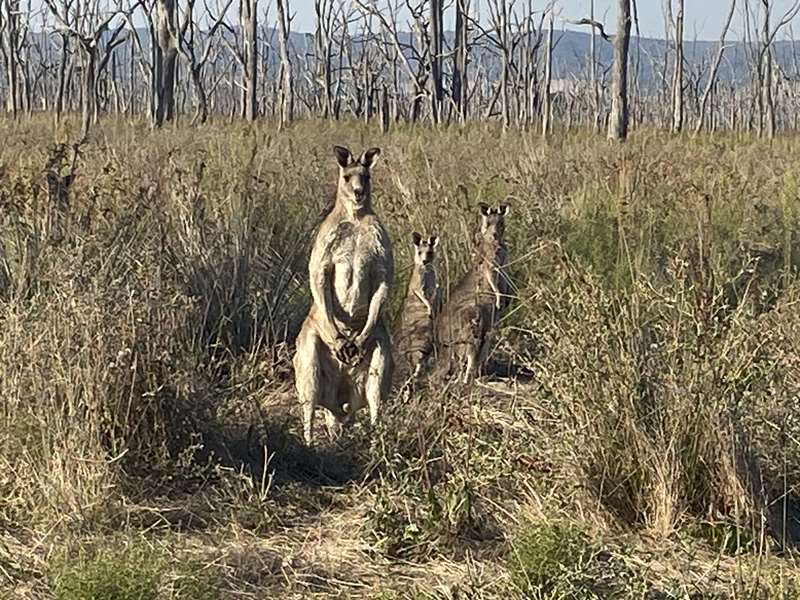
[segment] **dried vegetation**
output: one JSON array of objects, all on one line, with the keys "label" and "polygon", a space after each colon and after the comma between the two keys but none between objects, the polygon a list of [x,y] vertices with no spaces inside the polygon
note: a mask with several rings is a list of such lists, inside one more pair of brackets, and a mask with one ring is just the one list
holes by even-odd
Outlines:
[{"label": "dried vegetation", "polygon": [[[690,140],[640,131],[622,147],[571,134],[544,146],[538,136],[479,127],[439,131],[400,129],[384,136],[354,124],[301,123],[279,134],[265,124],[254,128],[221,124],[159,132],[106,121],[81,148],[60,142],[68,136],[38,121],[7,125],[0,157],[0,589],[3,597],[79,599],[326,597],[415,598],[796,598],[800,590],[795,548],[800,536],[800,262],[797,139],[764,142],[722,136]],[[383,425],[373,433],[360,423],[337,445],[304,448],[291,384],[290,349],[307,306],[305,265],[311,233],[334,193],[333,143],[381,145],[385,159],[375,174],[374,202],[395,241],[435,226],[441,238],[438,271],[445,291],[465,269],[477,200],[512,204],[507,230],[515,295],[491,357],[495,373],[471,388],[437,382],[420,385],[413,397],[388,403]],[[397,312],[411,261],[408,244],[396,243],[399,275],[391,309]]]}]

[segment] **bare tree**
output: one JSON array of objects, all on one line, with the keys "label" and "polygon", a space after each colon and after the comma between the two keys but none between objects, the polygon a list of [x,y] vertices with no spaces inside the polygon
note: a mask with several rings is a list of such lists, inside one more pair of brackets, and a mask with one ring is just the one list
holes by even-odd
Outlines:
[{"label": "bare tree", "polygon": [[277,4],[278,21],[280,45],[282,83],[280,109],[280,123],[282,127],[294,119],[294,84],[292,67],[290,55],[290,34],[292,17],[289,13],[289,0],[276,0]]},{"label": "bare tree", "polygon": [[208,97],[204,77],[204,70],[215,48],[214,37],[222,25],[232,0],[228,0],[213,13],[206,2],[205,7],[205,17],[210,26],[207,31],[198,34],[197,22],[194,16],[196,0],[187,0],[181,28],[181,36],[179,44],[179,51],[187,62],[197,104],[195,113],[192,122],[205,123],[208,117]]},{"label": "bare tree", "polygon": [[492,35],[485,31],[483,35],[490,39],[499,52],[501,64],[500,69],[500,80],[497,84],[501,105],[501,115],[503,128],[506,129],[510,125],[511,115],[509,88],[513,61],[514,43],[511,27],[510,16],[514,8],[515,0],[511,0],[510,4],[507,0],[490,0],[488,4],[491,26],[493,30]]},{"label": "bare tree", "polygon": [[590,13],[589,17],[578,20],[573,20],[567,19],[567,22],[574,25],[587,25],[591,28],[589,59],[589,77],[591,89],[591,98],[593,117],[593,126],[595,131],[600,132],[600,112],[601,106],[600,87],[600,83],[597,78],[597,62],[596,39],[596,33],[599,33],[602,39],[610,43],[613,41],[611,36],[607,35],[603,24],[595,19],[595,5],[594,0],[590,0]]},{"label": "bare tree", "polygon": [[442,0],[429,0],[430,6],[430,53],[429,57],[431,77],[431,115],[434,123],[440,123],[442,119],[443,91],[443,61],[442,57],[444,37],[443,25],[444,11]]},{"label": "bare tree", "polygon": [[[800,74],[800,51],[776,57],[776,36],[800,11],[800,0],[730,0],[720,41],[709,53],[695,54],[697,43],[685,38],[684,0],[662,0],[668,38],[663,45],[643,42],[629,48],[637,19],[635,0],[618,0],[617,33],[608,36],[596,18],[596,0],[588,0],[589,17],[572,23],[592,26],[584,75],[565,70],[561,80],[555,79],[561,53],[552,0],[490,0],[480,5],[471,0],[359,0],[352,5],[338,0],[314,0],[316,28],[301,40],[291,30],[293,14],[287,0],[276,0],[277,17],[268,14],[273,3],[239,0],[234,14],[234,0],[47,0],[38,16],[34,0],[0,0],[0,93],[5,111],[21,113],[38,108],[54,111],[57,119],[67,110],[80,109],[84,134],[101,113],[149,114],[154,125],[163,124],[194,107],[193,123],[204,122],[212,113],[249,119],[268,113],[284,125],[305,115],[339,118],[343,111],[366,122],[378,118],[383,131],[399,119],[466,122],[468,118],[499,119],[503,126],[540,127],[546,137],[560,123],[569,129],[576,121],[599,129],[606,113],[605,81],[614,84],[606,135],[623,140],[629,129],[644,123],[681,131],[689,120],[695,131],[725,127],[737,130],[759,129],[766,137],[800,120],[797,102],[789,83]],[[735,11],[742,8],[745,24],[742,43],[725,44]],[[602,60],[597,35],[613,45],[613,62]],[[637,74],[643,57],[656,83],[648,86]],[[727,61],[734,78],[722,84],[718,80]],[[150,23],[150,37],[134,26],[143,17]],[[742,85],[742,64],[751,66],[749,82]],[[41,26],[48,35],[31,35],[28,28]],[[445,35],[444,28],[452,18],[454,35]]]},{"label": "bare tree", "polygon": [[258,82],[257,61],[258,56],[257,33],[258,29],[257,22],[257,16],[258,0],[241,0],[239,16],[241,33],[243,40],[243,97],[243,116],[246,120],[253,121],[257,116],[257,99],[256,94]]},{"label": "bare tree", "polygon": [[734,15],[736,4],[736,0],[731,0],[731,5],[718,42],[717,51],[710,69],[706,85],[699,103],[697,118],[694,129],[695,133],[699,133],[703,127],[705,118],[706,110],[711,93],[716,83],[717,76],[721,63],[725,49],[725,40]]},{"label": "bare tree", "polygon": [[614,38],[614,58],[612,70],[613,76],[612,82],[611,111],[609,121],[607,138],[614,140],[623,140],[627,138],[629,117],[628,96],[628,60],[631,25],[631,0],[618,0],[617,33]]},{"label": "bare tree", "polygon": [[545,60],[544,88],[543,97],[544,104],[542,110],[542,134],[544,138],[548,137],[551,131],[552,125],[552,103],[551,92],[552,70],[553,36],[553,17],[551,13],[550,17],[547,38]]},{"label": "bare tree", "polygon": [[314,38],[314,47],[317,83],[322,87],[322,95],[320,99],[323,118],[328,118],[333,112],[333,38],[337,12],[335,2],[331,0],[314,0],[316,23]]},{"label": "bare tree", "polygon": [[794,19],[800,12],[800,0],[793,0],[773,28],[772,21],[772,5],[771,0],[760,0],[762,8],[762,19],[760,48],[758,64],[758,80],[760,88],[759,133],[773,139],[776,131],[775,108],[773,90],[774,83],[772,45],[779,31]]},{"label": "bare tree", "polygon": [[153,123],[154,127],[160,127],[166,122],[174,120],[175,116],[175,82],[177,65],[179,40],[192,18],[185,19],[184,26],[179,31],[177,4],[176,0],[155,0],[154,15],[152,19],[152,26],[153,38],[157,43],[153,44],[153,88],[154,106]]},{"label": "bare tree", "polygon": [[[126,8],[119,0],[109,7],[104,7],[99,0],[44,0],[45,4],[58,23],[60,30],[76,40],[83,54],[81,97],[81,126],[82,138],[87,136],[92,123],[97,117],[97,90],[96,86],[98,75],[102,73],[116,47],[126,40],[120,35],[125,27],[126,21],[118,17],[131,14],[139,7],[139,1]],[[118,21],[117,25],[108,33],[114,20]]]},{"label": "bare tree", "polygon": [[682,130],[684,118],[684,46],[683,42],[684,32],[684,0],[676,0],[676,7],[673,11],[673,0],[665,0],[667,15],[670,25],[675,48],[674,53],[673,76],[671,88],[672,110],[671,129],[672,133],[678,133]]},{"label": "bare tree", "polygon": [[[371,15],[378,19],[384,35],[380,38],[385,57],[389,55],[387,48],[391,47],[391,58],[401,65],[411,86],[410,97],[410,121],[417,121],[420,117],[421,102],[427,92],[429,41],[427,34],[427,25],[421,5],[413,5],[409,2],[405,5],[411,14],[413,35],[410,42],[401,41],[402,32],[398,26],[399,3],[392,5],[390,0],[386,11],[381,11],[372,3],[368,3],[363,0],[357,0],[360,8],[364,13]],[[397,99],[401,94],[401,85],[400,76],[394,71],[395,87],[394,92]]]},{"label": "bare tree", "polygon": [[461,123],[466,122],[468,115],[468,75],[467,71],[469,48],[469,27],[468,23],[470,7],[470,0],[456,0],[455,11],[456,9],[455,21],[454,44],[452,76],[452,96],[458,118]]},{"label": "bare tree", "polygon": [[21,9],[19,0],[0,0],[0,51],[7,79],[6,96],[6,110],[16,117],[21,104],[20,81],[21,65],[22,61],[20,56],[27,34],[27,21],[23,19],[23,13]]},{"label": "bare tree", "polygon": [[[599,132],[600,122],[600,103],[599,90],[596,71],[597,65],[596,38],[595,28],[591,26],[590,49],[590,62],[589,64],[590,74],[591,97],[593,113],[593,129]],[[590,20],[594,22],[595,16],[595,0],[590,0]]]}]

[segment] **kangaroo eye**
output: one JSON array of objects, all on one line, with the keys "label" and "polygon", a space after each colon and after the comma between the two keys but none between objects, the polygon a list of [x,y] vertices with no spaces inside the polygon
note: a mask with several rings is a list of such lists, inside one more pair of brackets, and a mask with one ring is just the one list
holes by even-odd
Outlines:
[{"label": "kangaroo eye", "polygon": [[346,182],[350,182],[351,178],[351,175],[347,174],[349,175],[344,175],[344,181]]}]

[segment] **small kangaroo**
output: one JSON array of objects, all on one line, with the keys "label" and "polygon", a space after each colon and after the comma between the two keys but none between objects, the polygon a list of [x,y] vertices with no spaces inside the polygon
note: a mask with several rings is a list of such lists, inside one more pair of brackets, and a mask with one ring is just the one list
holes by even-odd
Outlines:
[{"label": "small kangaroo", "polygon": [[438,310],[438,290],[434,265],[435,250],[439,241],[437,236],[431,236],[425,239],[418,232],[413,232],[411,238],[414,256],[413,268],[409,282],[405,299],[395,330],[394,338],[400,363],[405,371],[410,374],[412,380],[416,379],[425,367],[428,360],[433,351],[433,339],[434,319]]},{"label": "small kangaroo", "polygon": [[326,421],[331,438],[340,435],[343,427],[352,423],[357,410],[368,404],[371,424],[377,424],[381,404],[390,391],[393,366],[390,340],[383,315],[394,276],[394,266],[391,242],[387,233],[371,206],[370,174],[380,152],[379,148],[371,148],[355,159],[348,148],[337,146],[333,149],[340,169],[335,205],[321,225],[315,239],[309,262],[309,279],[313,302],[296,342],[296,351],[293,361],[298,398],[302,406],[305,443],[311,445],[315,409],[319,406],[326,409]]},{"label": "small kangaroo", "polygon": [[501,311],[508,305],[509,282],[503,270],[507,261],[507,251],[504,241],[505,218],[509,211],[508,206],[490,207],[484,203],[479,203],[480,225],[472,261],[472,267],[455,287],[437,320],[435,330],[435,339],[437,359],[442,360],[440,371],[449,372],[463,365],[463,381],[468,384],[481,373],[488,356],[491,334],[499,319]]}]

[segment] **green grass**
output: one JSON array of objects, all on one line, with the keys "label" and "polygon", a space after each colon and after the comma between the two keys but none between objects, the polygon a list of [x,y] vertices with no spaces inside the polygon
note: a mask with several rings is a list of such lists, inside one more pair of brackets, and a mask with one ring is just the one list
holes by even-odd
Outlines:
[{"label": "green grass", "polygon": [[594,553],[585,535],[572,525],[547,525],[531,526],[522,532],[513,540],[509,560],[509,566],[514,584],[528,597],[537,598],[557,598],[567,596],[577,598],[590,598],[595,597],[582,580],[584,572]]},{"label": "green grass", "polygon": [[86,557],[68,562],[56,570],[52,578],[52,590],[57,600],[154,600],[158,598],[163,559],[143,550],[121,550],[107,549],[90,558]]},{"label": "green grass", "polygon": [[126,545],[119,544],[111,545],[105,544],[87,551],[79,550],[78,558],[68,557],[51,565],[50,588],[56,600],[218,600],[222,598],[219,578],[214,569],[192,560],[176,562],[174,556],[170,557],[170,548],[153,546],[147,543],[135,541]]}]

